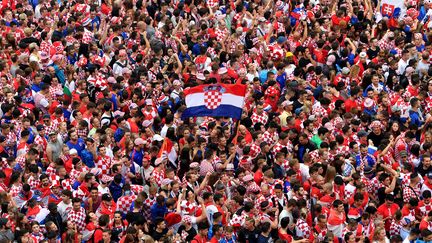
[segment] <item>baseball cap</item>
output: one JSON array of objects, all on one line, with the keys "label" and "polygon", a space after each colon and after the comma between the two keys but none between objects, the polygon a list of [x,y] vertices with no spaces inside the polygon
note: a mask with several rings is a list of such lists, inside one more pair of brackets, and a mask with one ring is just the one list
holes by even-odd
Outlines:
[{"label": "baseball cap", "polygon": [[75,154],[77,154],[77,150],[75,149],[70,149],[69,153],[70,155]]},{"label": "baseball cap", "polygon": [[145,141],[141,138],[136,138],[134,142],[135,145],[141,145],[145,144]]},{"label": "baseball cap", "polygon": [[282,102],[282,106],[285,107],[291,105],[293,105],[293,101],[288,100],[284,100],[286,101]]},{"label": "baseball cap", "polygon": [[402,108],[401,107],[397,105],[393,105],[391,109],[393,113],[394,112],[398,112],[402,110]]},{"label": "baseball cap", "polygon": [[279,36],[277,40],[277,43],[282,44],[286,42],[287,40],[287,38],[283,36]]},{"label": "baseball cap", "polygon": [[[199,168],[199,163],[195,162],[193,162],[189,165],[190,169],[194,169]],[[227,166],[228,168],[228,165]]]},{"label": "baseball cap", "polygon": [[163,141],[164,140],[163,137],[158,134],[155,134],[152,139],[152,141]]},{"label": "baseball cap", "polygon": [[146,99],[145,101],[146,105],[153,105],[153,103],[151,99]]},{"label": "baseball cap", "polygon": [[341,72],[343,72],[341,73],[345,75],[349,74],[350,70],[348,67],[344,67],[345,68],[342,68]]},{"label": "baseball cap", "polygon": [[155,166],[157,166],[161,164],[162,164],[163,161],[162,158],[157,158],[154,163],[155,163]]},{"label": "baseball cap", "polygon": [[367,136],[368,134],[366,131],[362,130],[358,132],[357,136],[360,137]]},{"label": "baseball cap", "polygon": [[227,171],[234,171],[234,165],[230,163],[229,165],[228,163],[225,169]]},{"label": "baseball cap", "polygon": [[129,110],[133,109],[138,108],[138,105],[135,103],[133,103],[129,105]]},{"label": "baseball cap", "polygon": [[247,176],[246,174],[243,178],[243,181],[246,182],[252,181],[253,180],[253,176],[249,174]]}]

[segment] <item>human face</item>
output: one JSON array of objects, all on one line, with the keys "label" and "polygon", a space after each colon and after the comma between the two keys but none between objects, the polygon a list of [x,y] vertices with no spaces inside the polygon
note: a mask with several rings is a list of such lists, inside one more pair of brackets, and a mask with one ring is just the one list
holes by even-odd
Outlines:
[{"label": "human face", "polygon": [[275,189],[274,191],[275,195],[279,198],[282,196],[282,190],[280,189]]},{"label": "human face", "polygon": [[77,203],[73,203],[73,209],[76,211],[80,210],[81,206],[81,203],[79,202],[75,202]]},{"label": "human face", "polygon": [[429,167],[431,163],[430,164],[431,160],[430,157],[424,157],[423,160],[423,164],[425,167]]},{"label": "human face", "polygon": [[356,241],[355,235],[353,234],[351,234],[347,242],[348,243],[355,243]]},{"label": "human face", "polygon": [[121,222],[121,218],[122,218],[120,214],[116,213],[114,216],[114,220],[117,222]]},{"label": "human face", "polygon": [[339,213],[340,212],[344,212],[344,207],[342,203],[341,205],[339,205],[337,209]]},{"label": "human face", "polygon": [[98,190],[92,190],[91,193],[91,197],[93,198],[97,198],[98,196]]},{"label": "human face", "polygon": [[40,229],[40,226],[36,224],[32,226],[32,232],[35,233],[39,233]]},{"label": "human face", "polygon": [[75,142],[78,140],[78,136],[76,132],[72,132],[70,135],[70,139]]}]

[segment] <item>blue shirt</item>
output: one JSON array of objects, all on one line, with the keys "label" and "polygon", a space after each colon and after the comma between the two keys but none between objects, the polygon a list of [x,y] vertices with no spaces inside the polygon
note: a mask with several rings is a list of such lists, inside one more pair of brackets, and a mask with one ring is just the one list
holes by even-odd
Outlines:
[{"label": "blue shirt", "polygon": [[81,153],[85,148],[85,143],[83,139],[79,138],[78,139],[76,144],[74,144],[69,140],[66,144],[69,148],[70,149],[76,149],[78,153],[78,154],[81,158]]},{"label": "blue shirt", "polygon": [[[192,48],[192,53],[196,56],[200,55],[201,51],[201,45],[197,43],[198,44],[194,44]],[[207,47],[207,43],[203,43],[202,46]]]},{"label": "blue shirt", "polygon": [[[368,154],[365,157],[366,161],[365,166],[373,167],[375,165],[376,161],[375,159]],[[361,162],[361,155],[359,154],[355,156],[356,163],[356,167],[360,166]]]},{"label": "blue shirt", "polygon": [[66,84],[65,83],[66,78],[65,77],[64,71],[58,67],[59,66],[55,64],[51,65],[54,67],[57,78],[58,78],[62,85]]},{"label": "blue shirt", "polygon": [[417,127],[421,127],[423,125],[423,121],[421,120],[419,112],[418,112],[411,110],[409,112],[409,116],[411,119],[410,124],[413,124],[419,126]]},{"label": "blue shirt", "polygon": [[280,88],[283,89],[285,87],[286,81],[287,76],[285,72],[281,73],[283,74],[277,76],[276,79],[276,80],[279,84]]},{"label": "blue shirt", "polygon": [[27,144],[33,144],[35,137],[35,136],[32,129],[30,127],[28,130],[30,133],[29,137],[27,141]]},{"label": "blue shirt", "polygon": [[115,202],[122,196],[122,188],[124,184],[124,180],[122,178],[122,182],[119,184],[115,183],[114,181],[109,185],[109,189]]},{"label": "blue shirt", "polygon": [[142,150],[141,151],[137,151],[135,148],[131,153],[130,156],[132,159],[132,161],[136,163],[140,166],[142,166],[142,162],[144,154]]},{"label": "blue shirt", "polygon": [[67,122],[68,121],[69,122],[71,114],[71,113],[68,109],[64,108],[62,108],[63,112],[63,115]]},{"label": "blue shirt", "polygon": [[40,84],[36,84],[34,83],[31,87],[32,90],[36,92],[40,92],[41,90],[41,86],[40,88],[41,84],[40,82]]},{"label": "blue shirt", "polygon": [[151,212],[151,217],[153,222],[154,222],[156,218],[160,217],[164,218],[165,215],[168,211],[166,205],[160,206],[159,204],[155,203],[156,204],[152,205],[150,210]]},{"label": "blue shirt", "polygon": [[82,161],[86,166],[90,168],[94,168],[95,167],[94,158],[92,153],[86,149],[85,149],[81,152],[81,156]]}]

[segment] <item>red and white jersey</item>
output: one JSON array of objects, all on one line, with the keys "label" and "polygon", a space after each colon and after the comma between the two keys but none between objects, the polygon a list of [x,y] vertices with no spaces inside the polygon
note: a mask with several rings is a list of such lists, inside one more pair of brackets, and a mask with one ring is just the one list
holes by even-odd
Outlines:
[{"label": "red and white jersey", "polygon": [[311,229],[308,224],[307,224],[305,220],[301,219],[298,219],[295,228],[296,226],[296,232],[297,236],[303,238],[308,239],[310,237],[311,233]]},{"label": "red and white jersey", "polygon": [[144,121],[148,121],[152,123],[153,123],[154,118],[158,116],[158,113],[155,107],[152,107],[150,111],[148,111],[148,110],[144,108],[141,110],[144,116]]},{"label": "red and white jersey", "polygon": [[422,218],[423,217],[427,216],[427,215],[431,210],[432,212],[432,203],[426,204],[425,205],[423,201],[422,200],[419,204],[419,207],[418,207],[421,213]]},{"label": "red and white jersey", "polygon": [[126,195],[119,198],[117,202],[117,210],[120,211],[125,214],[129,211],[132,204],[135,200],[136,199],[136,195],[132,193],[131,195]]},{"label": "red and white jersey", "polygon": [[285,56],[285,52],[283,48],[279,46],[280,45],[275,42],[271,44],[268,47],[270,54],[270,56],[273,58],[271,59],[279,60],[284,58]]},{"label": "red and white jersey", "polygon": [[86,215],[84,208],[81,207],[78,211],[72,210],[69,213],[67,217],[67,220],[75,224],[77,228],[79,231],[83,231],[84,230],[86,225],[85,221]]},{"label": "red and white jersey", "polygon": [[267,124],[268,119],[268,115],[264,112],[261,113],[263,114],[258,114],[255,112],[254,112],[251,117],[251,119],[254,125],[257,123],[262,123],[263,125]]},{"label": "red and white jersey", "polygon": [[278,138],[278,136],[277,132],[274,132],[272,135],[269,131],[265,131],[267,132],[264,132],[263,137],[263,141],[270,145],[276,143],[277,140],[274,139]]},{"label": "red and white jersey", "polygon": [[391,223],[389,231],[390,237],[397,235],[400,235],[400,231],[402,227],[401,223],[400,221],[396,221],[394,218]]},{"label": "red and white jersey", "polygon": [[273,155],[274,156],[284,148],[286,148],[288,152],[292,152],[293,146],[291,142],[292,141],[288,141],[287,145],[284,145],[279,142],[276,144],[274,146],[272,151]]},{"label": "red and white jersey", "polygon": [[110,157],[105,155],[106,156],[99,156],[97,159],[96,164],[97,168],[101,169],[101,175],[109,174],[109,170],[111,167],[112,162]]}]

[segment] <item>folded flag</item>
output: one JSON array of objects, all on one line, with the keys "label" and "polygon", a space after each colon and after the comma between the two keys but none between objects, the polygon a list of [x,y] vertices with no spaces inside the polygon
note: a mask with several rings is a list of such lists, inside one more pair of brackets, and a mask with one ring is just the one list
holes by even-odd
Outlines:
[{"label": "folded flag", "polygon": [[182,113],[182,119],[185,119],[189,117],[202,117],[206,116],[213,117],[229,117],[237,119],[241,119],[246,91],[246,85],[240,84],[212,84],[210,85],[201,85],[184,90],[187,109]]}]

